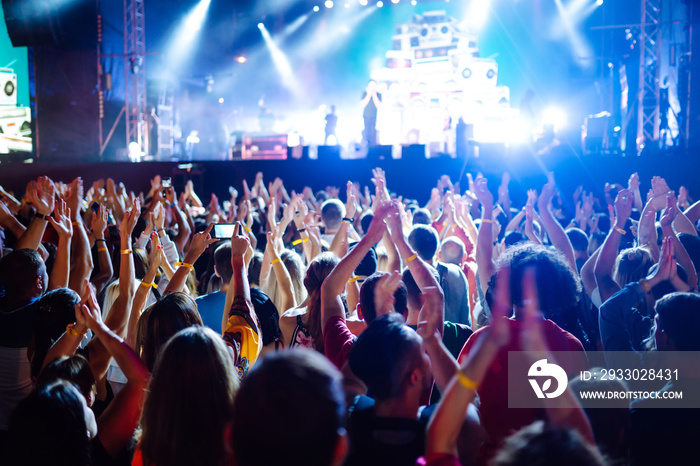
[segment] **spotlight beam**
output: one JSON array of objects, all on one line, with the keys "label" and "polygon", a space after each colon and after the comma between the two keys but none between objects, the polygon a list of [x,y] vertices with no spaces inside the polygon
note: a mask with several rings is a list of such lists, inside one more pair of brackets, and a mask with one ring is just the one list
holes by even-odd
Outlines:
[{"label": "spotlight beam", "polygon": [[294,96],[298,98],[302,95],[301,87],[294,74],[291,64],[289,60],[272,38],[263,23],[259,23],[258,27],[259,27],[264,41],[271,55],[275,67],[282,80],[282,85],[290,91],[291,91]]},{"label": "spotlight beam", "polygon": [[200,0],[200,2],[187,14],[179,25],[174,30],[166,50],[165,56],[168,70],[171,72],[176,73],[181,66],[191,55],[195,46],[196,40],[205,21],[211,0]]}]

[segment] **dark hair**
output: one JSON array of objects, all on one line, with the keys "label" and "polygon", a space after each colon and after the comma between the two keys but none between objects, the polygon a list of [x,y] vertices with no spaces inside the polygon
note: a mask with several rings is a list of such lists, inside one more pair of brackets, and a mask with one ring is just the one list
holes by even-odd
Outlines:
[{"label": "dark hair", "polygon": [[51,384],[38,388],[16,406],[10,417],[7,444],[7,451],[10,456],[9,464],[14,466],[27,465],[86,466],[91,464],[89,443],[84,408],[78,389],[70,381],[58,380]]},{"label": "dark hair", "polygon": [[223,432],[230,418],[234,395],[238,387],[238,379],[233,362],[220,335],[208,328],[196,326],[182,330],[167,342],[158,356],[150,383],[150,392],[143,409],[141,446],[143,454],[144,464],[169,465],[173,466],[198,465],[217,466],[223,464],[225,455]]},{"label": "dark hair", "polygon": [[248,266],[248,278],[250,285],[260,285],[260,276],[263,258],[264,257],[263,253],[259,251],[255,251],[252,256],[250,262]]},{"label": "dark hair", "polygon": [[[379,279],[387,273],[385,272],[376,272],[367,278],[363,283],[360,289],[359,301],[364,319],[368,324],[377,318],[374,300],[374,289]],[[394,308],[397,313],[404,314],[407,308],[407,292],[405,284],[401,283],[394,295],[395,301]]]},{"label": "dark hair", "polygon": [[142,280],[145,276],[149,267],[148,257],[145,249],[141,248],[133,248],[134,275],[137,280]]},{"label": "dark hair", "polygon": [[87,359],[80,355],[74,355],[69,357],[63,356],[49,363],[41,372],[37,380],[37,388],[51,384],[60,379],[68,380],[74,384],[85,398],[89,400],[91,393],[96,392],[96,381],[94,375]]},{"label": "dark hair", "polygon": [[[419,309],[422,305],[420,297],[421,295],[421,291],[416,282],[409,269],[407,267],[402,274],[402,279],[407,291],[407,305],[414,309]],[[437,282],[440,282],[439,274],[436,269],[432,267],[428,267],[428,269]]]},{"label": "dark hair", "polygon": [[420,337],[411,328],[404,324],[402,318],[396,314],[390,314],[375,319],[360,335],[350,351],[349,364],[352,372],[364,382],[376,400],[381,401],[387,400],[397,397],[401,392],[405,383],[406,376],[415,366],[416,357],[420,357],[421,345]]},{"label": "dark hair", "polygon": [[490,465],[495,466],[559,466],[564,464],[572,466],[605,466],[606,462],[599,452],[585,441],[577,431],[554,426],[542,421],[537,421],[532,424],[521,429],[506,439],[501,449]]},{"label": "dark hair", "polygon": [[366,211],[360,218],[360,225],[363,233],[366,234],[372,221],[374,217],[373,213],[370,211]]},{"label": "dark hair", "polygon": [[236,463],[241,466],[299,464],[311,466],[330,466],[336,448],[339,434],[344,425],[345,417],[345,406],[341,375],[329,361],[322,356],[307,349],[299,348],[273,354],[258,361],[244,379],[236,396],[233,408],[231,441]]},{"label": "dark hair", "polygon": [[667,333],[678,351],[700,351],[700,340],[697,335],[700,335],[700,294],[689,292],[674,292],[663,297],[656,302],[655,306],[655,310],[658,316],[658,325],[660,329]]},{"label": "dark hair", "polygon": [[506,233],[504,237],[504,244],[506,248],[509,247],[526,242],[527,242],[527,238],[519,230],[513,230]]},{"label": "dark hair", "polygon": [[587,252],[588,247],[588,237],[584,231],[578,228],[570,228],[565,231],[575,251]]},{"label": "dark hair", "polygon": [[230,242],[224,242],[215,249],[214,254],[214,261],[217,273],[222,279],[224,284],[228,284],[231,280],[233,272],[231,261],[231,246]]},{"label": "dark hair", "polygon": [[603,213],[599,215],[599,216],[597,225],[598,229],[601,233],[606,234],[610,231],[611,225],[611,220],[608,214]]},{"label": "dark hair", "polygon": [[5,291],[5,299],[22,299],[30,295],[35,285],[36,279],[42,276],[45,271],[45,265],[39,253],[32,249],[16,249],[3,257],[0,261],[0,285]]},{"label": "dark hair", "polygon": [[[363,257],[360,262],[355,268],[354,273],[357,276],[363,277],[367,277],[373,274],[377,271],[378,265],[378,260],[376,251],[373,246]],[[348,251],[351,251],[360,243],[356,242],[349,245]]]},{"label": "dark hair", "polygon": [[[686,250],[696,270],[696,271],[700,271],[700,237],[690,234],[684,233],[678,235],[680,241]],[[694,287],[697,288],[697,284],[689,284]]]},{"label": "dark hair", "polygon": [[497,272],[490,284],[495,289],[496,282],[501,275],[501,271],[508,267],[510,271],[510,287],[511,299],[514,306],[523,307],[523,297],[522,282],[524,274],[529,268],[534,268],[539,297],[539,304],[545,318],[552,320],[565,330],[580,338],[582,334],[577,318],[576,308],[579,302],[582,287],[579,277],[570,267],[561,253],[543,246],[527,243],[508,248],[498,259]]},{"label": "dark hair", "polygon": [[413,213],[412,222],[414,226],[419,224],[428,225],[432,225],[432,217],[429,210],[424,208],[420,208]]},{"label": "dark hair", "polygon": [[339,228],[342,222],[342,219],[345,214],[345,209],[343,203],[337,199],[329,199],[324,201],[321,208],[321,216],[327,230],[335,230]]},{"label": "dark hair", "polygon": [[339,262],[338,257],[332,253],[322,253],[314,258],[309,265],[303,282],[308,294],[307,319],[307,324],[309,331],[314,343],[314,349],[324,354],[324,345],[323,332],[321,320],[321,286],[323,282]]},{"label": "dark hair", "polygon": [[34,332],[34,351],[31,361],[31,374],[33,378],[38,376],[47,354],[52,345],[63,335],[68,324],[75,322],[75,305],[80,302],[80,296],[74,291],[67,288],[60,288],[50,291],[43,295],[38,302],[36,310],[32,318],[32,324]]},{"label": "dark hair", "polygon": [[408,242],[413,249],[417,252],[418,256],[425,261],[429,262],[433,260],[439,244],[439,238],[436,230],[430,226],[418,224],[414,226],[408,237]]},{"label": "dark hair", "polygon": [[173,335],[186,328],[194,326],[203,326],[202,321],[195,302],[189,295],[181,292],[175,292],[165,296],[150,307],[146,328],[143,350],[143,358],[149,370],[153,370],[159,350]]}]

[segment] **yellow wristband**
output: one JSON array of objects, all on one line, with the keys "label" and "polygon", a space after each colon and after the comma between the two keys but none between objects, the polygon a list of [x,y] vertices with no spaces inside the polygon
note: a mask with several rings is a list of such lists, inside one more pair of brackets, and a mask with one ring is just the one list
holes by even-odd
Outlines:
[{"label": "yellow wristband", "polygon": [[194,266],[191,264],[184,262],[177,262],[173,265],[180,267],[178,266],[183,266],[191,270],[194,270]]},{"label": "yellow wristband", "polygon": [[270,264],[273,265],[277,263],[281,262],[282,261],[278,258],[272,260],[271,259]]},{"label": "yellow wristband", "polygon": [[101,247],[97,249],[97,252],[103,252],[107,251],[107,248],[105,247]]},{"label": "yellow wristband", "polygon": [[121,255],[125,255],[132,254],[132,250],[130,249],[124,249],[120,250],[120,252]]},{"label": "yellow wristband", "polygon": [[65,331],[71,335],[78,336],[83,336],[87,334],[87,330],[86,332],[79,332],[74,329],[75,323],[70,323],[72,324],[68,324]]},{"label": "yellow wristband", "polygon": [[647,294],[651,292],[651,287],[646,280],[643,279],[638,282],[641,284]]},{"label": "yellow wristband", "polygon": [[614,227],[614,230],[620,234],[624,236],[626,233],[627,232],[623,229],[618,227]]},{"label": "yellow wristband", "polygon": [[151,283],[147,283],[141,280],[140,285],[147,287],[151,287],[155,289],[158,289],[158,287],[156,283],[155,282]]},{"label": "yellow wristband", "polygon": [[356,276],[351,278],[348,281],[348,283],[353,283],[359,280],[359,277]]},{"label": "yellow wristband", "polygon": [[478,386],[478,383],[474,381],[469,378],[460,370],[459,369],[456,373],[456,375],[457,379],[462,386],[470,390],[476,390]]},{"label": "yellow wristband", "polygon": [[245,226],[243,226],[243,229],[247,232],[251,232],[251,229],[249,227]]},{"label": "yellow wristband", "polygon": [[405,260],[406,263],[409,263],[416,259],[419,256],[417,255],[419,254],[415,253],[406,259]]},{"label": "yellow wristband", "polygon": [[[297,239],[299,240],[294,240],[292,243],[293,246],[295,246],[300,244],[305,240],[301,239]],[[308,240],[308,239],[309,238],[305,239]]]}]

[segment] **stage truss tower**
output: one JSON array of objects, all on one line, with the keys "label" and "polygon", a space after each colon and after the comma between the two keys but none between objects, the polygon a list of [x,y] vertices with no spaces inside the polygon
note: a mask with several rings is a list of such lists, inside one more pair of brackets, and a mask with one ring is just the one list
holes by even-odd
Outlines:
[{"label": "stage truss tower", "polygon": [[660,82],[661,28],[662,0],[641,0],[641,16],[639,77],[637,130],[636,145],[639,154],[646,144],[659,139],[659,133],[660,113],[659,109],[660,97]]},{"label": "stage truss tower", "polygon": [[147,152],[145,133],[147,129],[147,114],[146,71],[145,63],[146,55],[145,32],[145,19],[144,0],[124,0],[124,47],[125,99],[126,137],[127,149],[134,142],[138,143],[141,155]]}]

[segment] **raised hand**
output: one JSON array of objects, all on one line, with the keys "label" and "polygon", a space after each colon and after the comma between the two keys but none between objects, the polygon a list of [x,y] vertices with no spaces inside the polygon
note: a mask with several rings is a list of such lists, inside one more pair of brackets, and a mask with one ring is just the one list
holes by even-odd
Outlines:
[{"label": "raised hand", "polygon": [[508,187],[510,180],[510,176],[508,172],[504,172],[502,178],[501,183],[498,189],[498,195],[500,204],[505,204],[508,200],[509,195],[509,191]]},{"label": "raised hand", "polygon": [[614,203],[615,211],[615,219],[616,227],[624,229],[624,226],[631,213],[634,202],[634,193],[628,189],[624,189],[619,191]]},{"label": "raised hand", "polygon": [[669,193],[666,199],[666,206],[661,215],[660,224],[662,228],[671,228],[673,222],[675,218],[678,213],[678,206],[677,208],[675,197],[673,193]]},{"label": "raised hand", "polygon": [[541,213],[548,208],[555,194],[556,186],[553,172],[548,172],[547,177],[548,181],[543,187],[540,195],[538,201],[538,206]]},{"label": "raised hand", "polygon": [[637,172],[634,172],[630,177],[628,181],[628,189],[633,192],[639,189],[641,184],[639,180],[639,176]]},{"label": "raised hand", "polygon": [[247,250],[250,245],[250,241],[247,235],[243,234],[243,230],[241,222],[237,222],[234,228],[233,234],[231,238],[231,248],[232,260],[237,259],[243,258]]},{"label": "raised hand", "polygon": [[422,290],[423,304],[420,311],[418,321],[417,332],[426,343],[432,340],[436,340],[440,339],[441,316],[444,309],[444,296],[441,290],[437,287],[426,287]]},{"label": "raised hand", "polygon": [[46,217],[59,236],[65,239],[71,238],[73,234],[73,227],[71,219],[71,213],[64,200],[60,199],[55,202],[54,215]]},{"label": "raised hand", "polygon": [[346,218],[354,219],[356,212],[356,199],[354,191],[354,186],[352,182],[348,180],[346,188],[346,194],[347,198],[345,206],[346,212]]},{"label": "raised hand", "polygon": [[383,201],[378,204],[366,235],[374,244],[381,240],[383,235],[386,230],[385,218],[395,206],[392,204],[398,201]]},{"label": "raised hand", "polygon": [[66,200],[67,204],[71,211],[73,221],[80,221],[81,204],[84,197],[84,190],[83,181],[81,177],[76,177],[71,183],[70,188],[68,192],[68,196]]},{"label": "raised hand", "polygon": [[104,231],[106,230],[109,218],[106,206],[104,204],[100,204],[98,211],[92,217],[91,224],[91,228],[96,239],[104,238]]},{"label": "raised hand", "polygon": [[[208,246],[218,241],[218,239],[211,237],[210,233],[213,228],[214,224],[210,223],[206,229],[202,232],[196,233],[191,240],[190,247],[187,254],[188,257],[194,256],[194,262],[208,247]],[[194,263],[188,260],[184,261],[191,264]]]},{"label": "raised hand", "polygon": [[376,283],[374,291],[374,303],[377,317],[394,312],[394,307],[395,301],[394,294],[401,284],[401,274],[397,272],[384,274]]},{"label": "raised hand", "polygon": [[688,195],[688,191],[686,187],[685,186],[681,186],[679,190],[678,200],[677,205],[678,203],[679,208],[686,208],[689,206]]},{"label": "raised hand", "polygon": [[120,232],[122,240],[126,239],[130,239],[135,226],[140,216],[140,203],[137,198],[133,203],[131,208],[125,213],[124,217],[120,226]]},{"label": "raised hand", "polygon": [[55,196],[55,185],[48,177],[42,176],[36,180],[35,188],[28,191],[29,199],[37,211],[37,213],[47,216],[54,210]]},{"label": "raised hand", "polygon": [[474,183],[475,187],[475,191],[474,193],[479,201],[484,207],[489,209],[493,207],[493,196],[488,188],[488,180],[483,177],[478,177]]}]

